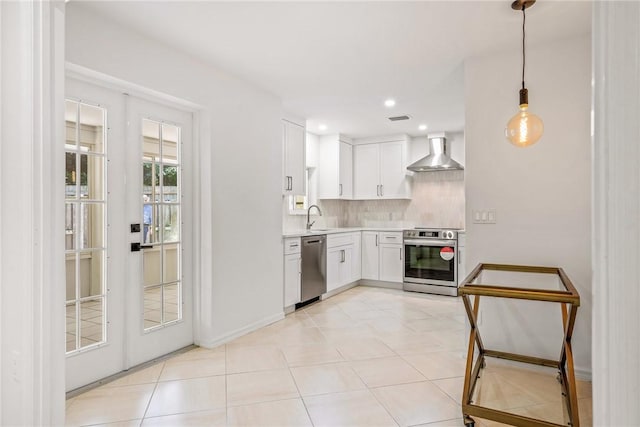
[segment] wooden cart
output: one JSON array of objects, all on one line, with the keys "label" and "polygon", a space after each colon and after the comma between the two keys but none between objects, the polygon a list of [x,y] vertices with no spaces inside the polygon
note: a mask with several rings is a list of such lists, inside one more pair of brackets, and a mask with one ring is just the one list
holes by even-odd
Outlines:
[{"label": "wooden cart", "polygon": [[[466,278],[459,288],[459,293],[462,297],[471,328],[469,338],[462,402],[462,409],[465,426],[471,427],[476,425],[471,415],[499,422],[521,426],[565,426],[565,424],[558,424],[486,407],[472,403],[474,390],[482,369],[486,366],[485,357],[491,357],[544,366],[558,369],[558,380],[561,384],[569,419],[569,426],[579,427],[578,408],[571,341],[577,310],[580,304],[580,296],[568,277],[561,268],[494,264],[486,264],[480,263]],[[559,360],[548,359],[486,349],[479,333],[477,318],[481,296],[551,302],[560,304],[564,334]],[[481,272],[489,270],[518,273],[533,273],[557,275],[561,284],[564,289],[556,290],[517,287],[511,285],[480,283]],[[476,348],[478,353],[474,363]]]}]

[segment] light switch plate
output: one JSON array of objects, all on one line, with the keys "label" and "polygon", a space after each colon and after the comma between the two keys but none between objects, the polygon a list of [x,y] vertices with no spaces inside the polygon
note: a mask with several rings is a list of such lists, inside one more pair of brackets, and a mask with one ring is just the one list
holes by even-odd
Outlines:
[{"label": "light switch plate", "polygon": [[495,209],[484,209],[482,210],[473,210],[472,213],[473,219],[473,223],[482,224],[495,224],[497,217]]}]

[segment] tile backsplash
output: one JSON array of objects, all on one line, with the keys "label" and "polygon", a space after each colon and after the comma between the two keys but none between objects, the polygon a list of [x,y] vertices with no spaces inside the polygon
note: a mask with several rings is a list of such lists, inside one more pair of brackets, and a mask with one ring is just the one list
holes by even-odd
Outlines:
[{"label": "tile backsplash", "polygon": [[[323,216],[313,218],[317,221],[314,226],[318,228],[349,227],[397,227],[410,228],[417,226],[440,228],[464,228],[465,218],[464,171],[447,171],[415,173],[412,179],[412,200],[320,200],[317,204],[322,208]],[[288,215],[287,198],[283,200],[283,226],[285,231],[303,229],[306,223],[306,215]]]}]

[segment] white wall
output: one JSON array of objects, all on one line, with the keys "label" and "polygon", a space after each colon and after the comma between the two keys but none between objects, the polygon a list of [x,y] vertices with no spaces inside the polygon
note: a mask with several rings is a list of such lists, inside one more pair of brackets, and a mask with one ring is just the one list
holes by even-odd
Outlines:
[{"label": "white wall", "polygon": [[199,210],[195,214],[194,239],[199,239],[202,252],[201,287],[196,289],[196,301],[202,321],[196,333],[200,344],[211,345],[243,329],[282,316],[281,195],[282,145],[281,124],[282,112],[280,100],[275,96],[219,71],[191,57],[159,44],[152,40],[110,22],[101,16],[94,16],[80,4],[71,2],[67,6],[67,61],[130,82],[201,105],[204,110],[201,116],[200,143],[196,148],[201,190],[195,197]]},{"label": "white wall", "polygon": [[[576,368],[582,375],[589,375],[591,370],[591,158],[590,134],[591,80],[591,45],[589,35],[581,37],[527,49],[527,85],[529,92],[530,109],[544,119],[545,134],[536,145],[526,148],[515,148],[504,139],[504,128],[507,121],[517,110],[521,57],[520,51],[472,59],[465,63],[466,117],[465,137],[466,155],[465,186],[466,198],[467,272],[481,262],[556,266],[563,267],[582,296],[573,339]],[[488,347],[555,358],[559,356],[562,340],[560,308],[553,304],[501,302],[499,308],[490,298],[485,298],[481,331]],[[497,213],[497,224],[473,224],[471,211],[494,208]]]}]

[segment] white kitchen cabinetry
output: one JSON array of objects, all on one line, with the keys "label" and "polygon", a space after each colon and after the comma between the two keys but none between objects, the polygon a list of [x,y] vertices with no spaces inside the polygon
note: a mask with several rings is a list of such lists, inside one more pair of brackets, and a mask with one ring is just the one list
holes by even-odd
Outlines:
[{"label": "white kitchen cabinetry", "polygon": [[458,285],[460,285],[466,277],[466,268],[465,264],[466,260],[466,232],[458,232],[458,247],[457,245],[458,251]]},{"label": "white kitchen cabinetry", "polygon": [[329,135],[320,137],[318,148],[318,199],[352,199],[353,195],[353,148],[349,139],[338,135]]},{"label": "white kitchen cabinetry", "polygon": [[385,281],[390,282],[401,283],[403,279],[403,257],[402,232],[386,232],[362,231],[362,279]]},{"label": "white kitchen cabinetry", "polygon": [[283,151],[284,155],[283,164],[283,194],[288,195],[306,195],[306,187],[305,170],[306,166],[305,155],[306,148],[305,138],[306,132],[304,127],[283,119],[282,123],[283,129]]},{"label": "white kitchen cabinetry", "polygon": [[402,282],[403,268],[403,250],[402,245],[381,244],[379,248],[379,255],[380,259],[379,268],[379,280],[391,282]]},{"label": "white kitchen cabinetry", "polygon": [[300,302],[301,280],[301,238],[286,238],[284,246],[284,307],[290,307]]},{"label": "white kitchen cabinetry", "polygon": [[348,233],[332,234],[327,236],[327,292],[331,291],[360,279],[359,262],[355,260],[360,258],[360,232],[355,233]]},{"label": "white kitchen cabinetry", "polygon": [[354,161],[354,176],[353,199],[401,199],[410,198],[410,189],[406,167],[407,163],[407,150],[408,144],[406,140],[388,142],[354,145],[353,153]]},{"label": "white kitchen cabinetry", "polygon": [[361,259],[362,267],[362,279],[375,280],[379,280],[379,233],[374,231],[362,231],[362,255]]}]

